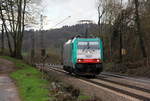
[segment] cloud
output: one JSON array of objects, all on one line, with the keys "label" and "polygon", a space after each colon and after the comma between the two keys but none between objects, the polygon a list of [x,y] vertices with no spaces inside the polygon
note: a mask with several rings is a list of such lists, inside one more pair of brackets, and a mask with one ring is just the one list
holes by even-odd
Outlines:
[{"label": "cloud", "polygon": [[50,21],[48,26],[51,27],[55,26],[57,23],[61,22],[61,21],[69,16],[70,16],[72,17],[68,19],[62,23],[57,26],[58,27],[60,27],[64,25],[72,25],[78,23],[79,20],[84,20],[82,19],[90,20],[94,20],[92,21],[97,22],[97,15],[96,4],[96,0],[43,0],[46,2],[43,2],[43,3],[48,6],[43,6],[46,7],[47,7],[47,11],[45,13],[46,16],[48,16],[48,18]]},{"label": "cloud", "polygon": [[32,3],[39,5],[41,4],[42,0],[31,0],[31,4]]},{"label": "cloud", "polygon": [[58,4],[67,3],[65,2],[73,1],[71,0],[49,0],[49,2],[52,2]]}]

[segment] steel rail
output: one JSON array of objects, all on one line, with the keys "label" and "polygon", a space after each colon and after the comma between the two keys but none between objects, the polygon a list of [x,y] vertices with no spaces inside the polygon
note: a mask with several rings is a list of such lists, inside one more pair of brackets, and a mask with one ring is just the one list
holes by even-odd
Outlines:
[{"label": "steel rail", "polygon": [[[123,94],[130,96],[134,98],[135,98],[145,101],[150,101],[150,98],[146,97],[141,95],[135,94],[131,92],[121,89],[108,85],[98,82],[94,81],[93,80],[81,77],[78,77],[78,79],[85,80],[83,81],[89,82],[98,86],[106,88],[120,93]],[[116,84],[130,88],[141,91],[148,93],[150,93],[150,90],[138,87],[132,86],[133,85],[124,84],[117,82],[108,80],[98,77],[98,80],[106,81],[107,82]],[[59,68],[55,69],[57,68],[52,68],[52,66],[46,69],[51,70],[63,73],[68,73],[63,70]]]},{"label": "steel rail", "polygon": [[123,86],[134,89],[139,90],[145,92],[150,93],[150,89],[146,89],[141,87],[134,86],[132,85],[119,82],[111,80],[106,79],[101,76],[97,76],[97,79],[101,79],[100,80],[112,83]]},{"label": "steel rail", "polygon": [[150,79],[148,80],[149,79],[145,80],[132,77],[127,77],[129,76],[119,74],[115,74],[104,72],[102,72],[101,75],[114,77],[119,78],[130,80],[135,81],[141,83],[145,83],[150,84]]}]

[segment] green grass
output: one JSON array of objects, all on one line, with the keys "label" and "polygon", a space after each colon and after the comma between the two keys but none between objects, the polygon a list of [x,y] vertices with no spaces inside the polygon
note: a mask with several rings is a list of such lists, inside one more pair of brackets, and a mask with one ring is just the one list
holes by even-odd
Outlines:
[{"label": "green grass", "polygon": [[85,101],[90,99],[91,97],[90,96],[80,95],[78,98],[79,101]]},{"label": "green grass", "polygon": [[[16,83],[19,89],[20,94],[22,101],[46,101],[51,100],[49,101],[54,101],[54,99],[58,99],[53,96],[48,97],[48,94],[51,92],[47,90],[49,82],[40,78],[42,78],[42,76],[41,72],[34,68],[29,65],[25,64],[23,61],[19,60],[6,56],[0,56],[0,57],[8,60],[13,62],[16,66],[17,68],[18,66],[18,70],[17,71],[10,74],[11,77],[15,80],[16,80]],[[83,95],[85,94],[80,94],[80,96],[78,98],[79,101],[86,101],[90,99],[92,97],[88,96]],[[56,80],[52,78],[51,78],[53,80],[49,81],[52,82]]]},{"label": "green grass", "polygon": [[19,69],[15,72],[11,73],[10,75],[15,81],[16,79],[16,83],[19,89],[20,95],[23,101],[48,101],[49,97],[48,96],[49,91],[46,88],[48,85],[49,84],[48,81],[41,79],[42,78],[42,74],[37,70],[29,65],[25,64],[23,61],[8,57],[5,56],[1,57],[9,60],[15,63],[16,66],[20,68],[21,69]]}]

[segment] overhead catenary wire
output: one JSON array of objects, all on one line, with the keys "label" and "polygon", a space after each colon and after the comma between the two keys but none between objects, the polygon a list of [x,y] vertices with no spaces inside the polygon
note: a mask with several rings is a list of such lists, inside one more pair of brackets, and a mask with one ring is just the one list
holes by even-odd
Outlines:
[{"label": "overhead catenary wire", "polygon": [[70,18],[72,17],[70,16],[67,17],[58,23],[54,26],[52,27],[55,27],[64,22]]}]

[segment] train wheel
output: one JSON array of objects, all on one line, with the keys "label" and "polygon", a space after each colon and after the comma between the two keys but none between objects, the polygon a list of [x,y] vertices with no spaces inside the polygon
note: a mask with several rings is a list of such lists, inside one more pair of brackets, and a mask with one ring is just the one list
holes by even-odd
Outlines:
[{"label": "train wheel", "polygon": [[68,72],[69,75],[73,74],[71,73],[73,72]]},{"label": "train wheel", "polygon": [[96,75],[93,75],[92,78],[96,78]]},{"label": "train wheel", "polygon": [[96,78],[96,75],[91,75],[88,77],[92,78]]}]

